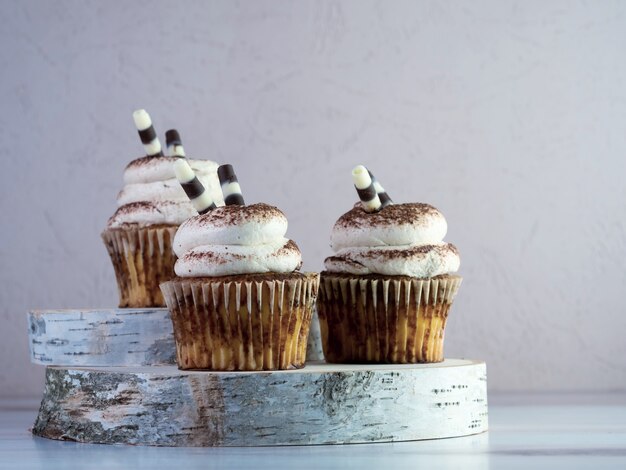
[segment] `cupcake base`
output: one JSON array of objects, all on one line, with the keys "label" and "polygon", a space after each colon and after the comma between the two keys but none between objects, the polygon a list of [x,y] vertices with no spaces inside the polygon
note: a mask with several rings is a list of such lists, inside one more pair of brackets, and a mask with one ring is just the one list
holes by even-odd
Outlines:
[{"label": "cupcake base", "polygon": [[357,275],[321,272],[318,308],[324,355],[327,362],[344,363],[430,363],[443,361],[444,331],[449,310],[461,282],[461,276],[443,275],[428,279],[421,279],[404,276]]},{"label": "cupcake base", "polygon": [[172,248],[172,242],[178,226],[149,226],[141,227],[106,229],[101,235],[112,261],[117,280],[119,295],[119,307],[141,308],[146,307],[166,307],[159,285],[163,282],[175,277],[174,266],[176,258]]},{"label": "cupcake base", "polygon": [[177,362],[180,369],[236,370],[271,370],[300,368],[305,366],[307,339],[319,283],[319,273],[295,273],[283,274],[269,273],[265,274],[252,274],[206,278],[176,278],[160,285],[171,314],[176,345]]}]

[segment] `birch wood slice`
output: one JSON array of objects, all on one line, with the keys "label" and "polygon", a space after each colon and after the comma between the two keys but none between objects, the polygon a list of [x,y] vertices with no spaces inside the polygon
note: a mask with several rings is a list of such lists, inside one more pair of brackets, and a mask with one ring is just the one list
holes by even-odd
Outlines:
[{"label": "birch wood slice", "polygon": [[[36,364],[76,367],[111,366],[134,366],[175,364],[175,348],[172,325],[168,310],[164,308],[134,309],[127,308],[111,308],[107,309],[41,310],[28,311],[30,353],[32,362]],[[307,351],[307,360],[319,360],[323,359],[319,326],[316,314],[311,327]]]},{"label": "birch wood slice", "polygon": [[31,363],[47,365],[72,366],[131,366],[175,364],[175,348],[172,325],[168,309],[162,308],[132,309],[128,308],[111,308],[107,309],[37,310],[28,312]]},{"label": "birch wood slice", "polygon": [[484,362],[448,358],[444,363],[421,365],[331,365],[313,363],[300,370],[252,373],[181,371],[172,366],[98,369],[47,367],[44,398],[33,430],[34,435],[54,439],[94,443],[175,446],[249,446],[366,443],[442,438],[475,434],[487,430],[486,366]]}]

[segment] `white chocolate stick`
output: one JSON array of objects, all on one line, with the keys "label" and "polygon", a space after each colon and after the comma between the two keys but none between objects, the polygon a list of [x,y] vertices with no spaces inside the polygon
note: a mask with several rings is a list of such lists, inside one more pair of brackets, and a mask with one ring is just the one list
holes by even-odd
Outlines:
[{"label": "white chocolate stick", "polygon": [[133,116],[134,122],[145,150],[148,157],[159,157],[163,156],[161,144],[154,129],[150,116],[144,109],[140,109],[133,112]]},{"label": "white chocolate stick", "polygon": [[380,199],[372,181],[372,179],[367,169],[362,165],[357,165],[352,171],[352,178],[363,207],[366,212],[374,212],[380,210],[382,206]]},{"label": "white chocolate stick", "polygon": [[230,164],[224,164],[219,166],[217,171],[224,199],[225,205],[245,205],[241,189],[236,176],[232,167]]},{"label": "white chocolate stick", "polygon": [[174,169],[176,177],[187,195],[196,211],[200,214],[203,214],[215,208],[216,206],[209,193],[199,180],[190,166],[186,159],[182,158],[174,162]]},{"label": "white chocolate stick", "polygon": [[373,174],[368,170],[368,172],[372,181],[373,186],[377,193],[381,203],[381,209],[389,205],[393,204],[393,202],[387,193],[382,186],[377,180]]},{"label": "white chocolate stick", "polygon": [[179,133],[176,129],[171,129],[166,132],[166,145],[168,156],[175,157],[179,157],[184,158],[186,156]]}]

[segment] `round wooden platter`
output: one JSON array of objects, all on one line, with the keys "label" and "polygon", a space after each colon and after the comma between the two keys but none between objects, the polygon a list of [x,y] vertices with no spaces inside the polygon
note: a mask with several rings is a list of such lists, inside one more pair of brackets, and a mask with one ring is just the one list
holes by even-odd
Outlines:
[{"label": "round wooden platter", "polygon": [[[137,366],[175,364],[175,347],[171,320],[168,310],[164,308],[133,309],[129,308],[103,308],[98,309],[34,310],[28,313],[30,356],[33,363],[42,365],[73,366]],[[307,360],[322,360],[320,335],[317,317],[313,318],[307,353]]]},{"label": "round wooden platter", "polygon": [[82,368],[47,367],[44,397],[33,430],[34,435],[54,439],[94,443],[168,446],[261,446],[387,442],[454,437],[480,433],[487,430],[486,366],[484,362],[459,359],[448,359],[441,363],[406,365],[349,365],[312,363],[299,370],[263,372],[230,372],[180,371],[175,366]]}]

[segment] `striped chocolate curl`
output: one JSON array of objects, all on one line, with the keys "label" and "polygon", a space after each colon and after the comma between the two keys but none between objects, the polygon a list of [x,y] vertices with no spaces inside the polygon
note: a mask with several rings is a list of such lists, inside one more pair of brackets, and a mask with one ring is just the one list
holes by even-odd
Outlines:
[{"label": "striped chocolate curl", "polygon": [[203,214],[217,207],[216,206],[208,192],[199,180],[190,166],[186,159],[181,158],[174,163],[174,170],[177,178],[183,189],[189,198],[194,208],[199,214]]},{"label": "striped chocolate curl", "polygon": [[171,129],[166,132],[165,136],[166,138],[166,146],[168,155],[172,157],[179,157],[184,158],[186,156],[179,133],[176,129]]},{"label": "striped chocolate curl", "polygon": [[217,171],[224,199],[225,205],[245,205],[245,204],[239,183],[232,167],[229,163],[225,165],[220,165]]},{"label": "striped chocolate curl", "polygon": [[144,109],[140,109],[133,112],[133,119],[142,143],[148,157],[159,157],[163,156],[162,147],[152,123],[150,116]]},{"label": "striped chocolate curl", "polygon": [[382,186],[377,180],[373,174],[368,169],[368,173],[372,181],[373,186],[377,193],[381,204],[381,209],[394,203]]},{"label": "striped chocolate curl", "polygon": [[376,190],[369,172],[364,166],[358,164],[352,171],[353,181],[363,207],[366,212],[374,212],[380,210],[382,207],[381,201]]}]

